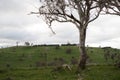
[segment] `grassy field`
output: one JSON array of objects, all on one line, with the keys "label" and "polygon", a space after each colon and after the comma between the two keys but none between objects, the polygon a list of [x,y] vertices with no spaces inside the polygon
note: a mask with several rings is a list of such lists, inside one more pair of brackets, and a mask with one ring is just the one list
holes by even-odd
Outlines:
[{"label": "grassy field", "polygon": [[[87,69],[81,72],[80,75],[79,75],[75,73],[76,69],[76,65],[72,65],[72,71],[70,71],[60,70],[56,72],[52,72],[53,70],[56,66],[48,66],[45,64],[49,64],[59,59],[63,61],[65,62],[63,63],[71,64],[71,60],[74,56],[75,59],[78,59],[80,54],[79,53],[78,47],[74,46],[64,46],[58,47],[54,46],[28,47],[23,46],[25,47],[20,46],[22,47],[12,47],[8,48],[0,49],[0,80],[78,80],[78,76],[82,80],[119,80],[120,78],[120,69],[114,66],[113,65],[115,61],[111,59],[109,59],[106,61],[104,57],[105,51],[104,49],[100,48],[90,48],[92,47],[87,48],[87,52],[89,56],[89,59],[87,63]],[[109,48],[109,49],[110,54],[117,53],[115,54],[120,54],[120,50],[111,48]],[[55,62],[58,63],[60,62]]]}]

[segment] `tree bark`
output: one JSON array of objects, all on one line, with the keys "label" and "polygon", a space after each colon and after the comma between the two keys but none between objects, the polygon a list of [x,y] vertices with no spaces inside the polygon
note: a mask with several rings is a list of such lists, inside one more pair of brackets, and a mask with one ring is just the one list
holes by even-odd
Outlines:
[{"label": "tree bark", "polygon": [[86,34],[86,28],[83,28],[79,30],[79,37],[80,35],[79,39],[80,37],[79,42],[80,56],[80,60],[78,66],[78,71],[83,70],[86,68],[87,55],[85,46]]}]

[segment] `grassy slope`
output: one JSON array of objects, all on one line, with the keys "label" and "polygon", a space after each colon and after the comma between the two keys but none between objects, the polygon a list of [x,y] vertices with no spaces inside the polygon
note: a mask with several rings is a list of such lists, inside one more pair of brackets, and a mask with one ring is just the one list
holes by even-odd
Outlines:
[{"label": "grassy slope", "polygon": [[[41,54],[47,53],[47,61],[49,62],[53,61],[54,58],[60,58],[60,57],[64,58],[67,62],[68,63],[70,63],[70,60],[72,56],[79,58],[79,52],[77,47],[73,46],[63,46],[59,48],[61,49],[55,49],[55,46],[51,47],[13,47],[4,49],[0,49],[0,80],[77,80],[77,76],[78,77],[75,73],[75,69],[76,67],[73,68],[73,72],[66,71],[68,72],[62,71],[52,74],[51,71],[54,68],[52,67],[48,67],[36,68],[35,63],[38,61],[43,61],[45,60],[44,57],[41,57]],[[104,66],[88,66],[88,69],[83,72],[82,73],[82,78],[85,80],[97,80],[95,79],[102,80],[119,80],[120,78],[119,73],[120,75],[120,69],[118,69],[113,66],[108,66],[102,65]],[[88,52],[89,57],[90,55],[91,63],[104,64],[108,63],[112,63],[112,61],[110,59],[109,62],[106,62],[103,56],[104,52],[103,49],[97,48],[90,48],[87,50]],[[66,49],[67,49],[70,48],[72,49],[72,53],[70,54],[66,54]],[[119,53],[119,50],[117,50],[111,49],[111,53]],[[8,63],[10,67],[9,68],[7,67]],[[22,58],[22,62],[21,60]]]},{"label": "grassy slope", "polygon": [[[72,56],[77,57],[78,59],[79,54],[78,49],[76,47],[72,47],[71,46],[72,52],[71,54],[66,54],[66,49],[71,47],[61,47],[60,49],[55,49],[54,45],[53,47],[33,47],[35,48],[31,47],[20,47],[16,48],[14,47],[0,50],[0,64],[1,62],[0,68],[2,68],[6,67],[6,64],[10,64],[12,66],[10,67],[16,68],[29,67],[31,64],[34,68],[35,67],[35,63],[38,61],[43,61],[45,60],[44,55],[44,53],[47,53],[47,58],[48,62],[53,61],[54,58],[63,58],[69,63],[70,60]],[[23,61],[20,60],[22,59]]]}]

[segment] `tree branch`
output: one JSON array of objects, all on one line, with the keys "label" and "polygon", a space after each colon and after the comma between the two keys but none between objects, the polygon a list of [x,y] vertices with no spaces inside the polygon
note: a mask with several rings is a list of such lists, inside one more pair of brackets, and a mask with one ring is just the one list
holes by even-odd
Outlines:
[{"label": "tree branch", "polygon": [[101,10],[101,9],[97,12],[97,16],[96,14],[95,17],[92,19],[87,22],[89,23],[95,20],[99,17]]}]

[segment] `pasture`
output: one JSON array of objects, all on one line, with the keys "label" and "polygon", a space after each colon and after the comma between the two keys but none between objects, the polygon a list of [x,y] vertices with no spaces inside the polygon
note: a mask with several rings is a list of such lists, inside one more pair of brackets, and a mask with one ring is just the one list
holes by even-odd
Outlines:
[{"label": "pasture", "polygon": [[[107,53],[108,53],[111,55],[116,54],[114,55],[118,55],[120,54],[120,50],[111,48],[103,49],[105,48],[88,47],[87,50],[88,55],[89,55],[87,63],[87,69],[83,71],[79,74],[75,73],[76,71],[77,63],[80,54],[77,46],[36,46],[33,47],[29,46],[22,46],[18,47],[13,47],[0,49],[0,80],[78,80],[79,76],[81,80],[119,80],[120,78],[120,68],[119,68],[116,66],[114,66],[116,62],[117,58],[112,56],[109,58],[104,55]],[[61,69],[54,72],[53,71],[56,67],[61,65],[64,64],[70,64],[71,67],[72,65],[72,71],[65,70]]]}]

